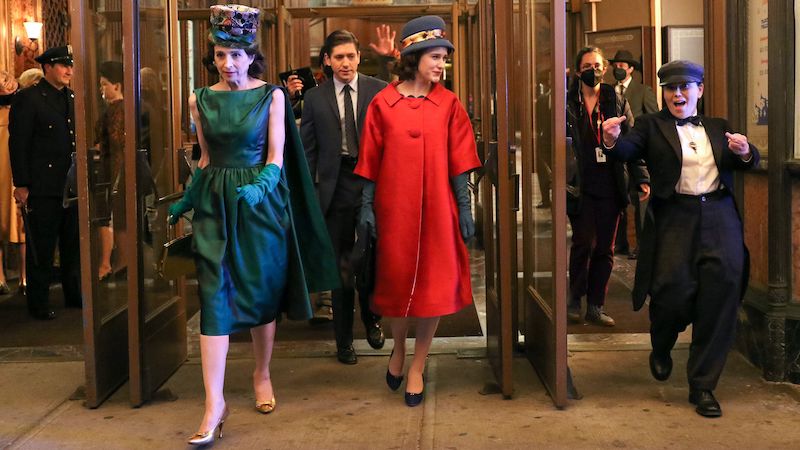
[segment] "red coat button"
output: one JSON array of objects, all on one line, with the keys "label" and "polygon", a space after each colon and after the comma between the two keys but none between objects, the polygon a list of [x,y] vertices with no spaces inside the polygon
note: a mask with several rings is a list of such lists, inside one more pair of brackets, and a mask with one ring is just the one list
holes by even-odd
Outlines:
[{"label": "red coat button", "polygon": [[408,132],[409,136],[413,138],[417,138],[421,136],[421,131],[418,129],[409,129]]}]

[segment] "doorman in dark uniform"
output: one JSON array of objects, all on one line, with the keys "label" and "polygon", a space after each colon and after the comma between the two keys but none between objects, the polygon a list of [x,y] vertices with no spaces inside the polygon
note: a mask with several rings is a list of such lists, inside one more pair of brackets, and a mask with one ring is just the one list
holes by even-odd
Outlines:
[{"label": "doorman in dark uniform", "polygon": [[[658,106],[656,97],[651,88],[634,79],[632,75],[635,70],[640,69],[640,64],[628,50],[620,50],[615,53],[614,58],[609,60],[614,67],[613,72],[614,77],[617,82],[614,86],[615,91],[620,95],[624,96],[630,106],[632,114],[635,120],[642,115],[657,112]],[[640,239],[642,222],[641,209],[643,205],[639,198],[639,187],[632,179],[629,185],[629,194],[630,202],[634,209],[633,219],[637,248],[631,249],[629,243],[627,235],[628,209],[624,208],[621,215],[615,241],[615,254],[627,254],[629,259],[636,259],[638,254],[638,243]]]},{"label": "doorman in dark uniform", "polygon": [[[332,68],[333,77],[305,94],[301,124],[301,135],[312,176],[316,181],[319,201],[334,248],[342,279],[342,288],[332,291],[333,314],[338,360],[345,364],[357,364],[357,357],[352,345],[355,290],[352,270],[349,263],[355,240],[355,228],[361,201],[363,180],[353,173],[358,157],[358,136],[366,115],[367,107],[375,95],[386,86],[386,82],[359,73],[360,52],[357,37],[347,30],[336,30],[326,38],[325,47],[329,51],[324,56],[324,63]],[[366,328],[368,342],[374,348],[381,348],[384,344],[384,336],[379,317],[370,311],[368,299],[359,297],[362,320]]]},{"label": "doorman in dark uniform", "polygon": [[649,168],[652,196],[647,210],[632,296],[635,310],[642,308],[646,296],[650,295],[651,342],[650,367],[652,375],[658,380],[667,380],[672,370],[671,351],[680,332],[692,323],[692,340],[687,368],[690,391],[689,402],[696,405],[696,413],[708,417],[720,417],[723,411],[713,395],[734,339],[738,310],[749,276],[749,260],[743,239],[743,226],[732,194],[734,170],[745,170],[758,166],[759,153],[746,137],[733,131],[725,119],[697,116],[697,104],[703,93],[703,67],[689,61],[673,61],[661,67],[658,73],[664,92],[664,107],[660,112],[639,117],[631,132],[620,138],[620,125],[624,117],[609,118],[603,124],[603,144],[608,155],[625,160],[643,158]]},{"label": "doorman in dark uniform", "polygon": [[10,138],[9,143],[13,179],[15,187],[14,198],[26,209],[27,256],[26,263],[28,280],[27,299],[29,312],[36,319],[47,320],[55,318],[55,313],[49,305],[49,291],[55,247],[59,245],[61,281],[67,307],[81,307],[80,268],[78,214],[76,205],[64,209],[63,198],[67,175],[71,162],[71,154],[75,151],[74,118],[74,93],[68,86],[71,80],[73,68],[71,46],[49,48],[35,60],[42,65],[44,77],[39,83],[18,92],[12,102],[9,123]]}]

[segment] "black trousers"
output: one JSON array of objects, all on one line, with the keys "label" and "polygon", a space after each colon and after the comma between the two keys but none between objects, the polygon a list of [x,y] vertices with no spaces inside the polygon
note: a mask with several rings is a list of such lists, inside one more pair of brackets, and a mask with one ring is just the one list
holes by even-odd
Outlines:
[{"label": "black trousers", "polygon": [[570,251],[569,268],[570,301],[573,305],[580,304],[581,297],[586,295],[588,304],[599,306],[604,305],[608,282],[613,268],[613,247],[621,208],[615,198],[597,198],[584,194],[581,199],[579,214],[570,214],[569,217],[572,228],[572,243]]},{"label": "black trousers", "polygon": [[28,200],[27,229],[29,233],[26,237],[27,303],[30,311],[45,309],[49,307],[49,288],[52,276],[55,247],[59,246],[61,280],[66,306],[80,307],[82,303],[80,280],[80,260],[78,210],[75,206],[66,209],[62,208],[62,197],[35,197],[31,196]]},{"label": "black trousers", "polygon": [[[337,347],[346,347],[352,345],[353,336],[354,309],[356,292],[354,284],[354,274],[350,263],[351,255],[355,241],[355,232],[360,208],[363,180],[353,173],[355,166],[355,160],[343,159],[341,164],[336,186],[331,203],[325,215],[326,225],[332,241],[343,287],[333,290],[332,295],[332,301],[334,325]],[[369,306],[369,299],[359,297],[359,302],[362,322],[368,327],[379,321],[381,317],[372,313]]]},{"label": "black trousers", "polygon": [[656,219],[657,242],[650,303],[651,337],[653,351],[658,354],[666,354],[673,348],[678,336],[689,324],[693,324],[692,339],[687,367],[690,388],[714,390],[725,364],[728,352],[734,341],[738,307],[740,302],[744,261],[744,248],[741,222],[731,196],[724,194],[698,198],[679,197],[653,206]]}]

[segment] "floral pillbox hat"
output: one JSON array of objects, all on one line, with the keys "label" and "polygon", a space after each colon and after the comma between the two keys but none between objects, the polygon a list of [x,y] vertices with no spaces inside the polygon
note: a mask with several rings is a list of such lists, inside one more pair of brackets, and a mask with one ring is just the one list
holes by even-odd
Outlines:
[{"label": "floral pillbox hat", "polygon": [[233,48],[249,48],[255,46],[255,40],[259,25],[260,9],[234,4],[227,5],[213,5],[210,9],[211,13],[210,18],[211,28],[209,32],[209,41],[216,45]]}]

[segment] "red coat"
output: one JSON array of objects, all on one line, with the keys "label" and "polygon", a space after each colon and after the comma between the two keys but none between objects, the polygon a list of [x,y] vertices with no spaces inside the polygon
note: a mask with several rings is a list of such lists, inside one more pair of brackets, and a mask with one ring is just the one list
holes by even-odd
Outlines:
[{"label": "red coat", "polygon": [[450,178],[480,166],[471,124],[465,110],[454,93],[437,84],[424,99],[404,97],[396,90],[396,81],[376,95],[370,104],[360,137],[360,152],[355,173],[376,183],[375,206],[377,235],[375,288],[371,300],[371,307],[375,313],[390,317],[432,317],[454,313],[472,302],[472,295],[468,254],[460,233],[457,205],[450,184]]}]

